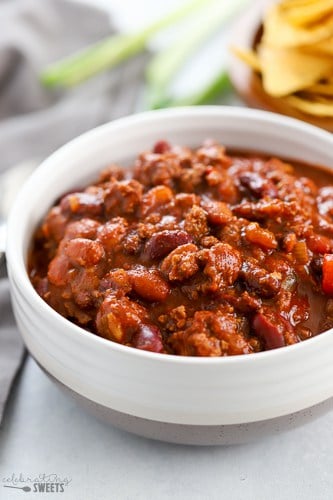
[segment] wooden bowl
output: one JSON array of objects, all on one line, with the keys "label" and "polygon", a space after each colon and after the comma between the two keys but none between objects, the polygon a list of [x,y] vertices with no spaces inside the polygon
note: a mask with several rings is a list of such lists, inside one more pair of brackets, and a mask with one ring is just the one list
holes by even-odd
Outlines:
[{"label": "wooden bowl", "polygon": [[[290,116],[307,122],[332,132],[333,130],[333,119],[329,117],[316,117],[300,111],[286,103],[282,99],[270,96],[263,89],[261,76],[255,72],[246,64],[235,56],[231,54],[229,66],[229,76],[234,88],[239,95],[250,107],[262,109]],[[263,13],[267,7],[271,2],[266,0],[257,4],[246,11],[235,23],[231,32],[230,45],[242,48],[255,48],[260,41],[263,33],[262,24]]]}]

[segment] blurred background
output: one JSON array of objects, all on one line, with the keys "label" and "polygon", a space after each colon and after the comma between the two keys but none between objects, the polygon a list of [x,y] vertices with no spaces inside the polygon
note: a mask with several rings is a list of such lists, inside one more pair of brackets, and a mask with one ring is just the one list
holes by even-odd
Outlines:
[{"label": "blurred background", "polygon": [[138,111],[183,105],[218,104],[241,104],[232,89],[227,72],[230,56],[229,39],[232,23],[249,5],[249,0],[166,0],[162,2],[143,0],[136,2],[129,0],[1,0],[0,6],[0,187],[2,194],[0,201],[0,251],[4,246],[4,224],[13,198],[26,178],[40,162],[56,149],[78,135],[100,124]]},{"label": "blurred background", "polygon": [[[244,1],[238,5],[235,1],[234,15],[225,21],[221,20],[221,26],[208,30],[206,39],[185,58],[179,69],[175,74],[170,86],[170,92],[176,97],[182,98],[198,91],[210,82],[222,69],[227,67],[231,55],[228,46],[231,28],[236,16],[244,11],[250,2]],[[139,2],[114,0],[84,0],[87,4],[91,3],[107,10],[110,14],[111,21],[120,32],[131,33],[141,29],[159,19],[164,17],[169,13],[177,10],[182,5],[189,4],[188,0],[166,0],[162,2],[157,2],[153,0],[143,0]],[[196,31],[201,24],[202,13],[199,9],[188,16],[159,32],[149,41],[147,45],[152,55],[165,49],[192,29]],[[219,96],[216,96],[216,101],[225,104],[229,104],[230,94],[222,91]],[[219,1],[219,3],[227,8],[233,4],[232,0]]]},{"label": "blurred background", "polygon": [[333,6],[331,1],[261,0],[167,0],[163,2],[118,0],[0,0],[0,150],[0,172],[20,162],[32,159],[39,161],[70,139],[104,122],[139,111],[186,105],[222,104],[226,105],[243,104],[237,93],[249,105],[293,116],[333,131],[333,28]]}]

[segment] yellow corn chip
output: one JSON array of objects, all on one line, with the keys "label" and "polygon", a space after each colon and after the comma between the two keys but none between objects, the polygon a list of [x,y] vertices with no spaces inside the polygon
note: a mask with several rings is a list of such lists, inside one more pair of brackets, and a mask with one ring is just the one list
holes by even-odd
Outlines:
[{"label": "yellow corn chip", "polygon": [[261,70],[261,66],[260,61],[257,54],[252,50],[239,48],[237,47],[231,47],[231,50],[235,55],[249,66],[255,71],[260,72]]},{"label": "yellow corn chip", "polygon": [[296,96],[289,96],[284,98],[285,102],[299,110],[308,114],[317,116],[322,117],[333,117],[333,101],[322,102],[318,102],[312,101]]},{"label": "yellow corn chip", "polygon": [[279,5],[282,10],[285,10],[296,7],[301,7],[309,5],[317,2],[317,0],[285,0],[281,2],[280,3]]},{"label": "yellow corn chip", "polygon": [[307,93],[317,95],[321,95],[332,96],[333,98],[333,83],[319,83],[311,86],[305,89]]},{"label": "yellow corn chip", "polygon": [[333,116],[333,0],[284,0],[269,8],[263,22],[263,36],[255,51],[251,50],[234,48],[233,52],[250,67],[255,71],[261,73],[263,89],[267,94],[277,98],[306,113],[318,116]]},{"label": "yellow corn chip", "polygon": [[328,15],[333,13],[333,0],[317,0],[302,6],[296,5],[290,5],[290,7],[286,9],[283,1],[279,6],[281,11],[288,21],[289,22],[296,26],[305,26],[309,24],[313,24],[318,22]]},{"label": "yellow corn chip", "polygon": [[333,36],[331,36],[331,37],[325,40],[307,47],[306,46],[306,50],[312,53],[317,53],[321,54],[332,55],[333,57]]},{"label": "yellow corn chip", "polygon": [[300,49],[296,48],[290,49],[279,49],[261,44],[258,49],[259,58],[262,70],[263,84],[264,90],[269,94],[276,97],[281,97],[306,88],[316,83],[327,75],[333,75],[333,58],[314,55],[305,53]]},{"label": "yellow corn chip", "polygon": [[264,33],[262,39],[262,44],[277,47],[285,48],[302,46],[306,45],[310,45],[321,42],[333,36],[333,14],[326,18],[325,23],[321,23],[314,27],[306,28],[296,27],[290,24],[286,18],[281,12],[278,6],[273,6],[268,12],[264,20]]}]

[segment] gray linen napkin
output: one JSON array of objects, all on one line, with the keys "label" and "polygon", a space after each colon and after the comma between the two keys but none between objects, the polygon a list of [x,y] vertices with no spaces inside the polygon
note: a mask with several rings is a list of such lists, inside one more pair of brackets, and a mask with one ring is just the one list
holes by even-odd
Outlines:
[{"label": "gray linen napkin", "polygon": [[15,376],[22,362],[24,354],[24,349],[22,341],[17,331],[12,312],[9,295],[8,284],[7,280],[2,279],[0,282],[0,315],[1,319],[0,334],[0,425],[6,401]]},{"label": "gray linen napkin", "polygon": [[[38,74],[45,65],[53,61],[100,39],[113,32],[108,14],[89,6],[62,0],[0,0],[0,171],[9,168],[19,162],[33,158],[43,158],[65,142],[85,131],[103,122],[128,114],[133,111],[141,90],[141,85],[146,54],[129,61],[110,72],[99,76],[74,89],[63,91],[50,91],[43,88],[38,81]],[[10,307],[8,285],[7,280],[0,280],[0,423],[8,394],[13,380],[23,358],[23,346],[17,331]]]}]

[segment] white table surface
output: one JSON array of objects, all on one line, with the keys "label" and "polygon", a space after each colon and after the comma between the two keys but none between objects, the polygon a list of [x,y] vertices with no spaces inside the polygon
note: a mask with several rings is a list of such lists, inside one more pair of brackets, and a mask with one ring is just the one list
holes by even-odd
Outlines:
[{"label": "white table surface", "polygon": [[[333,412],[301,428],[248,445],[229,447],[193,447],[167,444],[138,437],[104,424],[87,414],[71,399],[62,393],[40,370],[34,362],[29,358],[10,401],[3,428],[0,433],[0,478],[22,472],[25,476],[45,473],[70,478],[71,482],[64,493],[49,495],[70,500],[266,500],[329,500],[333,498]],[[19,490],[4,490],[0,485],[0,498],[4,500],[28,498],[44,498],[40,493],[24,493]]]},{"label": "white table surface", "polygon": [[[48,380],[31,358],[28,358],[12,394],[0,434],[0,499],[59,497],[68,500],[162,500],[166,499],[217,500],[333,500],[333,412],[301,428],[248,445],[231,447],[188,447],[163,443],[140,438],[101,423],[86,413]],[[63,493],[43,494],[3,488],[3,479],[14,474],[28,476],[36,476],[40,474],[55,474],[72,480]],[[144,22],[151,6],[151,14],[156,13],[159,2],[148,0],[140,2],[97,0],[99,4],[108,6],[116,12],[118,25],[125,30]],[[129,5],[144,4],[148,9],[136,8],[129,16]],[[174,6],[177,1],[171,0],[167,3]]]}]

